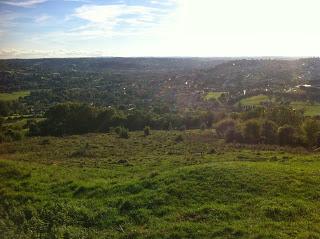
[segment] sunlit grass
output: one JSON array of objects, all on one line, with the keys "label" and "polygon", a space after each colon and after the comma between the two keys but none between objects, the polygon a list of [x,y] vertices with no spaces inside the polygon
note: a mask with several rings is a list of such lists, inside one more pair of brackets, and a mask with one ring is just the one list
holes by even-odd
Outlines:
[{"label": "sunlit grass", "polygon": [[291,106],[296,109],[303,109],[306,116],[315,116],[320,115],[320,103],[311,103],[300,101],[296,101],[291,103]]},{"label": "sunlit grass", "polygon": [[[122,139],[114,134],[92,134],[62,138],[48,137],[33,138],[17,142],[0,145],[0,233],[5,238],[48,238],[54,235],[58,238],[127,238],[319,238],[320,202],[318,170],[320,163],[318,155],[304,152],[294,153],[282,151],[238,149],[225,145],[217,140],[211,130],[201,131],[176,132],[152,131],[150,136],[144,137],[142,132],[131,132],[129,139]],[[180,134],[184,141],[175,141]]]},{"label": "sunlit grass", "polygon": [[15,91],[17,92],[7,93],[0,93],[0,100],[5,101],[11,101],[19,99],[20,97],[22,98],[27,96],[30,95],[30,91]]},{"label": "sunlit grass", "polygon": [[226,92],[210,92],[203,98],[206,98],[204,99],[208,101],[213,100],[218,100],[220,96]]},{"label": "sunlit grass", "polygon": [[242,99],[240,102],[243,106],[257,106],[261,105],[262,102],[266,102],[270,100],[269,99],[268,96],[261,94],[259,95],[250,97]]}]

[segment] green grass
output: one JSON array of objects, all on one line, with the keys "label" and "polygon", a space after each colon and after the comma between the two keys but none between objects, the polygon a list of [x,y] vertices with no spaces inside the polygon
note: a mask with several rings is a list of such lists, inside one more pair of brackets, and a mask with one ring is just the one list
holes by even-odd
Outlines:
[{"label": "green grass", "polygon": [[205,100],[209,101],[212,100],[218,100],[221,95],[227,92],[210,92],[205,96]]},{"label": "green grass", "polygon": [[[320,200],[319,155],[305,152],[287,152],[283,151],[238,149],[221,143],[210,130],[202,132],[198,131],[182,132],[158,132],[152,131],[150,136],[144,137],[142,132],[130,133],[130,139],[122,139],[113,134],[91,134],[82,136],[33,138],[18,142],[0,145],[0,234],[5,238],[168,238],[320,238]],[[185,139],[181,142],[176,140],[180,134]]]},{"label": "green grass", "polygon": [[303,109],[305,113],[306,116],[316,116],[320,115],[320,103],[316,103],[312,104],[307,102],[300,101],[296,101],[291,103],[291,106],[296,109]]},{"label": "green grass", "polygon": [[243,100],[240,100],[241,105],[246,106],[257,106],[261,105],[262,102],[270,101],[269,100],[268,96],[261,94],[259,95],[250,97],[242,99]]},{"label": "green grass", "polygon": [[18,92],[6,93],[0,93],[0,100],[5,101],[11,101],[19,99],[21,96],[22,98],[30,95],[30,91],[16,91]]}]

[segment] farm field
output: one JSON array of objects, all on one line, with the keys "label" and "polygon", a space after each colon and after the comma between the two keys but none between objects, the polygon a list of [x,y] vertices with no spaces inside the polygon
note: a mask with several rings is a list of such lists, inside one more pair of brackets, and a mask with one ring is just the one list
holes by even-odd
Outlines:
[{"label": "farm field", "polygon": [[54,238],[91,238],[320,238],[320,202],[319,179],[320,155],[300,149],[279,148],[269,146],[239,147],[225,144],[219,140],[211,130],[194,130],[185,132],[175,131],[152,131],[150,136],[145,137],[142,132],[130,132],[130,139],[122,139],[114,134],[92,134],[59,138],[53,137],[36,137],[0,145],[0,229],[2,238]]},{"label": "farm field", "polygon": [[17,92],[7,93],[0,93],[0,100],[5,101],[10,101],[17,100],[21,97],[22,98],[27,96],[30,95],[30,91],[15,91]]}]

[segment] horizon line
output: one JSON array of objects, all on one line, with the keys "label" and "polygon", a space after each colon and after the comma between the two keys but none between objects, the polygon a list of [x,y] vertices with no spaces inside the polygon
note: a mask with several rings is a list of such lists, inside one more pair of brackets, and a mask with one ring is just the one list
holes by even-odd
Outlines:
[{"label": "horizon line", "polygon": [[0,58],[0,60],[34,60],[55,59],[92,59],[97,58],[95,59],[102,58],[130,58],[134,59],[143,58],[153,58],[164,59],[173,58],[171,59],[178,58],[201,58],[203,59],[208,58],[206,59],[215,58],[221,58],[240,59],[244,59],[248,58],[253,59],[286,59],[284,58],[291,59],[297,59],[316,58],[320,58],[320,56],[94,56],[62,57],[63,56],[52,57],[48,56],[50,57],[29,57],[31,58],[25,57],[27,58],[20,57],[4,58]]}]

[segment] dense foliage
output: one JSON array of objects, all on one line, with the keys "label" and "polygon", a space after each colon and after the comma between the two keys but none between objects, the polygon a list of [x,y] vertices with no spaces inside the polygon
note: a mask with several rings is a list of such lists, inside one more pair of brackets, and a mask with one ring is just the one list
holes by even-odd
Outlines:
[{"label": "dense foliage", "polygon": [[145,129],[146,135],[149,131],[147,126],[151,127],[154,129],[177,129],[183,127],[187,129],[199,128],[201,124],[208,124],[210,127],[214,119],[214,116],[212,112],[186,112],[182,114],[158,114],[153,111],[146,111],[134,109],[128,111],[120,110],[109,107],[104,109],[83,104],[73,103],[65,103],[54,106],[47,111],[45,115],[45,120],[33,124],[30,128],[30,135],[51,135],[58,136],[76,134],[82,134],[92,132],[109,132],[111,128],[122,127],[129,129],[131,131]]}]

